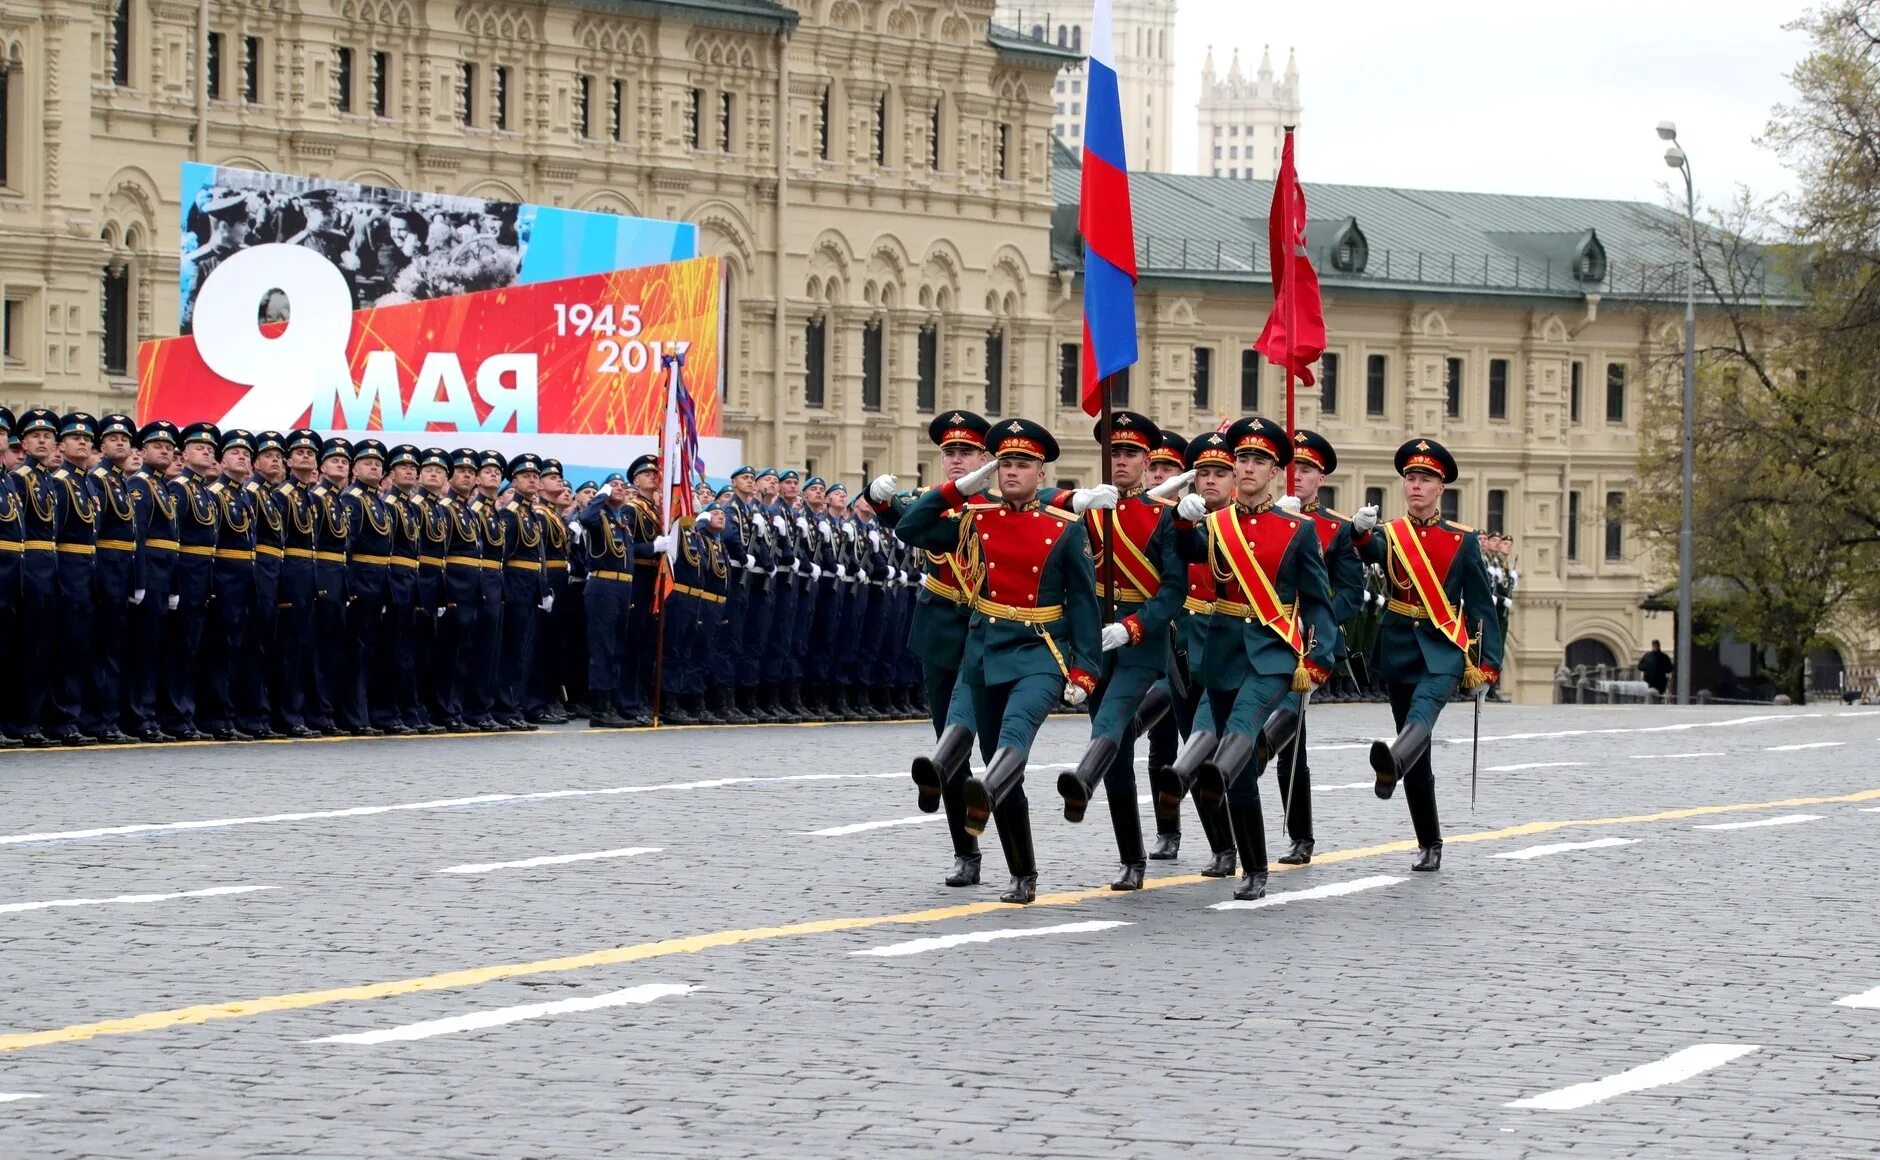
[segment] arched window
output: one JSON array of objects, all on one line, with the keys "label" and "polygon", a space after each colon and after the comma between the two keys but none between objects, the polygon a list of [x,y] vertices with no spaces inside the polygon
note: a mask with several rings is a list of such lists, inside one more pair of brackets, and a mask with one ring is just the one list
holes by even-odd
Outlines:
[{"label": "arched window", "polygon": [[1611,648],[1601,641],[1591,638],[1580,638],[1570,643],[1565,650],[1565,663],[1567,668],[1572,669],[1583,666],[1590,668],[1601,666],[1612,668],[1617,667],[1617,659]]},{"label": "arched window", "polygon": [[25,143],[24,123],[26,106],[23,68],[20,62],[0,56],[0,188],[19,188],[24,176],[23,156]]},{"label": "arched window", "polygon": [[1041,42],[1046,41],[1046,28],[1042,25],[1034,24],[1030,31],[1031,39]]},{"label": "arched window", "polygon": [[1081,51],[1081,26],[1071,28],[1071,47],[1073,51]]},{"label": "arched window", "polygon": [[1057,45],[1062,48],[1068,46],[1068,30],[1066,25],[1059,25],[1057,31]]}]

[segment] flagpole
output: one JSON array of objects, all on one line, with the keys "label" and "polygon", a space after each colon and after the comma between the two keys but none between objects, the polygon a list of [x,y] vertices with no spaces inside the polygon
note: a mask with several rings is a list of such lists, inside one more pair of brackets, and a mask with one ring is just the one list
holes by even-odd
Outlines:
[{"label": "flagpole", "polygon": [[[677,404],[677,382],[680,358],[676,355],[666,355],[663,362],[669,368],[666,406],[663,411],[660,439],[660,522],[662,536],[670,533],[672,481],[670,476],[672,448],[671,443],[673,411]],[[660,599],[661,578],[670,561],[663,552],[656,566],[654,592],[648,598],[661,606],[648,610],[657,619],[652,714],[654,729],[659,727],[663,702],[663,675],[665,610]]]},{"label": "flagpole", "polygon": [[[1286,340],[1286,425],[1289,442],[1296,437],[1296,423],[1295,357],[1297,329],[1297,293],[1289,293],[1287,297]],[[1285,260],[1289,280],[1298,241],[1295,232],[1296,211],[1292,185],[1285,189],[1285,233],[1288,249]],[[1296,462],[1288,460],[1286,481],[1287,495],[1295,494],[1296,476]],[[1284,126],[1286,152],[1289,157],[1292,152],[1294,126]]]},{"label": "flagpole", "polygon": [[[1115,375],[1103,377],[1100,383],[1102,411],[1100,447],[1101,481],[1107,485],[1113,484],[1113,471],[1111,449],[1113,424],[1112,385]],[[1112,507],[1105,511],[1105,562],[1103,620],[1105,624],[1111,623],[1115,615],[1115,567],[1116,509]]]}]

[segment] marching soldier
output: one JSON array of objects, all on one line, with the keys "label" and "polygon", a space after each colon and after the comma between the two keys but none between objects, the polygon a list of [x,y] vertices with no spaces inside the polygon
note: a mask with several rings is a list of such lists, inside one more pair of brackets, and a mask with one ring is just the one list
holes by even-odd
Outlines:
[{"label": "marching soldier", "polygon": [[348,593],[348,555],[354,530],[351,514],[341,499],[350,477],[352,446],[345,439],[329,438],[322,444],[319,454],[320,481],[307,493],[314,517],[314,671],[307,717],[310,727],[330,737],[344,733],[336,717],[356,678],[349,658],[352,651],[347,615]]},{"label": "marching soldier", "polygon": [[1235,500],[1212,510],[1202,495],[1189,495],[1178,506],[1178,517],[1190,523],[1181,548],[1184,560],[1211,564],[1219,586],[1200,668],[1209,703],[1212,729],[1196,728],[1173,767],[1179,787],[1218,801],[1224,787],[1243,877],[1234,897],[1246,901],[1264,896],[1268,872],[1263,820],[1257,789],[1258,768],[1248,773],[1259,730],[1290,692],[1302,692],[1330,676],[1336,630],[1317,536],[1308,520],[1273,508],[1270,487],[1293,454],[1293,444],[1279,425],[1257,416],[1235,421],[1223,438],[1235,457]]},{"label": "marching soldier", "polygon": [[[1122,891],[1141,889],[1146,868],[1134,772],[1134,716],[1141,701],[1169,668],[1169,628],[1186,597],[1186,568],[1176,552],[1173,504],[1143,490],[1150,454],[1162,442],[1159,428],[1144,415],[1123,409],[1113,412],[1109,439],[1112,479],[1122,495],[1113,512],[1098,510],[1084,515],[1085,533],[1095,547],[1099,592],[1108,592],[1114,580],[1113,620],[1102,627],[1103,671],[1092,701],[1091,739],[1076,768],[1058,778],[1067,821],[1081,821],[1097,781],[1103,780],[1122,868],[1111,889]],[[1104,437],[1100,423],[1095,436]]]},{"label": "marching soldier", "polygon": [[165,479],[177,453],[177,429],[166,420],[156,420],[140,428],[135,439],[144,464],[127,481],[127,494],[133,509],[137,543],[127,653],[125,729],[144,742],[162,742],[174,739],[160,728],[157,703],[166,654],[168,620],[172,606],[179,549],[177,507]]},{"label": "marching soldier", "polygon": [[505,609],[496,720],[512,731],[536,731],[540,725],[525,718],[525,709],[536,656],[539,625],[554,606],[545,566],[545,537],[536,505],[542,462],[532,454],[516,455],[506,467],[510,483],[509,500],[500,510],[504,540],[509,545],[503,571]]},{"label": "marching soldier", "polygon": [[132,455],[136,427],[127,415],[107,413],[98,422],[99,463],[85,477],[90,500],[96,512],[95,605],[92,633],[97,646],[91,669],[91,694],[82,729],[107,744],[123,744],[135,741],[123,728],[128,702],[124,663],[132,601],[142,601],[136,589],[138,541],[137,515],[129,493],[129,477],[124,466]]},{"label": "marching soldier", "polygon": [[281,578],[285,563],[286,527],[285,505],[277,490],[286,482],[286,438],[278,431],[264,431],[255,437],[251,471],[241,479],[241,490],[254,522],[255,544],[253,606],[245,634],[246,646],[238,659],[234,695],[239,714],[235,727],[261,741],[280,737],[273,728],[274,706],[282,686],[271,669],[281,604]]},{"label": "marching soldier", "polygon": [[[1074,514],[1038,502],[1046,464],[1058,458],[1056,438],[1036,422],[1015,418],[995,425],[988,448],[995,460],[925,494],[903,515],[898,532],[905,541],[930,551],[967,553],[964,581],[974,605],[960,676],[972,696],[981,748],[989,761],[984,779],[969,778],[964,788],[966,831],[976,836],[994,816],[1013,882],[1001,901],[1025,904],[1035,900],[1037,872],[1022,781],[1029,748],[1041,724],[1059,704],[1081,705],[1095,687],[1099,651],[1100,619],[1091,554],[1080,523]],[[972,500],[997,475],[998,503]],[[946,514],[963,509],[958,522]]]},{"label": "marching soldier", "polygon": [[179,544],[168,623],[168,638],[161,690],[161,730],[182,741],[208,741],[209,735],[198,729],[196,714],[197,659],[208,619],[214,581],[215,554],[221,520],[216,498],[208,490],[208,473],[215,469],[222,435],[213,423],[197,422],[182,431],[183,469],[166,482],[175,509]]},{"label": "marching soldier", "polygon": [[1393,741],[1376,740],[1369,751],[1379,799],[1389,799],[1399,781],[1403,782],[1420,852],[1413,871],[1439,871],[1443,847],[1429,753],[1430,737],[1437,719],[1458,684],[1471,693],[1499,679],[1501,634],[1476,531],[1440,516],[1441,491],[1459,474],[1454,457],[1436,440],[1416,438],[1401,445],[1393,460],[1400,476],[1407,514],[1391,521],[1359,544],[1364,557],[1386,569],[1389,596],[1377,643],[1377,664],[1388,686],[1397,735]]},{"label": "marching soldier", "polygon": [[380,493],[387,451],[377,439],[364,439],[352,448],[351,481],[338,498],[350,532],[347,571],[345,682],[333,690],[337,724],[354,736],[380,736],[385,732],[372,722],[368,691],[379,665],[374,663],[385,628],[385,617],[390,598],[392,557],[396,535],[396,514]]},{"label": "marching soldier", "polygon": [[316,615],[319,587],[316,552],[323,516],[311,493],[316,484],[322,441],[317,432],[295,428],[286,438],[288,478],[273,488],[273,498],[282,515],[284,546],[273,653],[275,685],[274,712],[278,730],[293,739],[317,735],[309,723],[310,714],[317,714],[315,687],[317,678]]},{"label": "marching soldier", "polygon": [[97,739],[82,728],[91,679],[96,543],[97,506],[87,483],[86,473],[97,430],[96,420],[86,413],[71,413],[61,417],[57,449],[64,465],[51,469],[45,493],[54,506],[60,646],[51,655],[53,682],[43,723],[50,739],[72,746],[90,745]]},{"label": "marching soldier", "polygon": [[[1326,477],[1337,469],[1337,455],[1329,440],[1316,432],[1300,428],[1294,435],[1295,495],[1279,504],[1310,518],[1321,545],[1332,596],[1333,618],[1339,628],[1335,664],[1345,658],[1343,626],[1355,616],[1365,595],[1364,566],[1353,544],[1354,533],[1366,533],[1376,525],[1377,510],[1366,506],[1348,518],[1318,503],[1319,493]],[[1291,851],[1277,860],[1287,865],[1309,864],[1314,850],[1310,769],[1303,718],[1294,701],[1276,711],[1264,727],[1255,762],[1263,767],[1269,759],[1277,759],[1276,774]]]},{"label": "marching soldier", "polygon": [[[20,621],[20,655],[43,672],[53,663],[59,608],[59,568],[57,543],[61,515],[47,463],[55,453],[61,418],[46,408],[33,408],[19,415],[18,433],[21,439],[22,461],[13,468],[10,479],[19,503],[22,528]],[[39,672],[27,672],[22,678],[23,691],[18,738],[29,748],[44,748],[58,743],[44,733],[47,700],[53,683]]]}]

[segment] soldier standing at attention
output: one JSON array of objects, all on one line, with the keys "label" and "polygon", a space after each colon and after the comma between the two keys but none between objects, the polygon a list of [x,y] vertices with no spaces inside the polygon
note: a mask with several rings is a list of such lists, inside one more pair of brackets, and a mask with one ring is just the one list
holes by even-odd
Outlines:
[{"label": "soldier standing at attention", "polygon": [[98,461],[85,480],[97,515],[96,531],[94,641],[98,643],[91,672],[92,682],[83,729],[106,744],[123,744],[135,741],[121,726],[127,715],[125,651],[129,618],[134,599],[142,601],[136,590],[138,539],[136,511],[129,494],[129,476],[124,466],[131,456],[136,427],[127,415],[107,413],[98,422]]},{"label": "soldier standing at attention", "polygon": [[535,503],[542,464],[537,456],[523,452],[510,461],[507,471],[511,486],[500,512],[504,537],[510,546],[504,569],[505,624],[496,709],[497,721],[512,731],[536,731],[540,725],[525,718],[526,701],[536,658],[537,637],[542,622],[554,605],[545,568],[545,538]]},{"label": "soldier standing at attention", "polygon": [[208,490],[207,473],[213,469],[219,454],[220,432],[212,423],[198,422],[184,428],[182,435],[183,469],[167,482],[170,498],[175,507],[179,543],[162,685],[161,729],[180,740],[206,741],[210,737],[196,727],[197,664],[209,613],[220,515],[216,499]]},{"label": "soldier standing at attention", "polygon": [[[20,627],[19,655],[43,667],[53,655],[59,612],[56,538],[59,530],[59,510],[46,464],[55,453],[60,425],[59,416],[45,408],[32,408],[19,415],[18,432],[22,442],[22,461],[11,470],[10,483],[19,503],[22,528]],[[46,706],[52,682],[39,672],[22,677],[23,694],[17,736],[29,748],[44,748],[58,743],[44,734]]]},{"label": "soldier standing at attention", "polygon": [[354,529],[350,512],[341,498],[350,476],[352,446],[345,439],[329,438],[321,447],[319,454],[320,479],[308,493],[314,524],[314,571],[315,583],[313,660],[314,672],[310,687],[308,725],[329,737],[345,732],[336,721],[336,709],[354,680],[348,619],[348,554]]},{"label": "soldier standing at attention", "polygon": [[437,660],[449,654],[452,646],[443,638],[448,628],[446,617],[450,600],[446,574],[453,519],[443,502],[449,497],[450,456],[444,449],[433,447],[421,451],[416,487],[410,502],[419,511],[421,532],[416,600],[416,627],[413,643],[413,666],[416,674],[419,715],[414,727],[422,734],[442,733],[451,715],[444,707],[449,695],[450,679]]},{"label": "soldier standing at attention", "polygon": [[450,733],[468,733],[494,726],[471,713],[483,661],[479,651],[489,646],[483,621],[484,603],[483,575],[485,546],[480,518],[471,505],[477,501],[478,454],[462,447],[450,453],[449,493],[436,503],[447,524],[444,599],[447,614],[442,620],[432,664],[439,681],[439,698],[444,724]]},{"label": "soldier standing at attention", "polygon": [[664,530],[660,525],[658,490],[660,471],[656,456],[643,454],[631,463],[628,474],[630,488],[623,514],[634,524],[632,548],[634,585],[632,606],[627,625],[625,668],[619,693],[622,714],[635,726],[651,725],[649,702],[657,643],[657,621],[652,610],[659,558],[665,552]]},{"label": "soldier standing at attention", "polygon": [[1439,871],[1443,846],[1429,753],[1430,738],[1438,716],[1459,683],[1469,692],[1495,684],[1499,677],[1502,637],[1477,535],[1473,529],[1443,519],[1440,510],[1441,493],[1459,474],[1454,457],[1434,439],[1418,438],[1404,443],[1394,455],[1408,514],[1391,521],[1358,545],[1368,560],[1385,568],[1389,595],[1377,642],[1377,664],[1388,686],[1394,721],[1399,731],[1394,741],[1375,740],[1370,751],[1377,797],[1387,800],[1402,780],[1419,848],[1413,871]]},{"label": "soldier standing at attention", "polygon": [[279,698],[280,682],[270,668],[279,617],[280,580],[284,565],[286,521],[283,499],[275,491],[286,481],[285,437],[276,431],[265,431],[255,437],[251,472],[242,476],[241,489],[255,522],[254,604],[245,633],[247,645],[238,659],[234,694],[239,714],[235,727],[261,740],[275,739],[273,702]]},{"label": "soldier standing at attention", "polygon": [[178,555],[177,508],[164,479],[177,451],[177,430],[167,420],[155,420],[138,430],[136,442],[145,462],[128,480],[128,495],[135,513],[138,548],[129,625],[125,729],[142,741],[152,743],[173,740],[159,726],[157,706]]},{"label": "soldier standing at attention", "polygon": [[393,525],[386,603],[378,639],[368,643],[370,680],[368,694],[371,726],[393,735],[407,735],[416,731],[424,721],[416,673],[417,598],[421,555],[424,541],[424,514],[415,493],[421,452],[415,445],[402,444],[389,449],[387,467],[390,486],[382,495]]},{"label": "soldier standing at attention", "polygon": [[61,418],[57,449],[64,464],[50,471],[46,491],[55,508],[55,527],[59,646],[51,654],[52,687],[44,720],[45,732],[52,739],[69,746],[91,745],[97,739],[81,727],[91,686],[92,634],[95,605],[94,587],[98,509],[85,477],[97,429],[96,419],[86,413],[70,413]]},{"label": "soldier standing at attention", "polygon": [[633,598],[634,523],[626,511],[629,489],[624,475],[612,473],[579,517],[586,542],[588,579],[585,597],[589,667],[588,685],[591,726],[602,728],[629,728],[650,724],[650,720],[631,719],[621,713],[626,668],[627,630]]},{"label": "soldier standing at attention", "polygon": [[[974,603],[959,675],[972,696],[981,748],[989,763],[983,780],[969,777],[964,788],[966,831],[976,836],[995,817],[1012,881],[1001,901],[1023,904],[1035,901],[1037,876],[1023,776],[1029,748],[1045,718],[1060,704],[1080,706],[1095,687],[1099,652],[1100,618],[1091,553],[1081,524],[1074,513],[1044,506],[1038,497],[1048,463],[1058,459],[1058,443],[1047,429],[1026,419],[1000,421],[992,428],[988,447],[994,461],[922,495],[902,518],[898,532],[906,542],[929,551],[965,553],[965,583]],[[969,503],[997,474],[997,505]],[[963,509],[957,521],[948,514]]]},{"label": "soldier standing at attention", "polygon": [[376,439],[365,439],[352,448],[352,481],[339,498],[351,531],[347,578],[345,683],[334,690],[337,724],[354,736],[380,736],[384,731],[372,723],[368,692],[378,665],[377,647],[381,642],[390,595],[392,556],[396,532],[395,513],[380,493],[386,457],[384,445]]},{"label": "soldier standing at attention", "polygon": [[[9,473],[0,479],[0,633],[17,640],[21,565],[24,551],[25,525],[21,503],[11,471],[10,457],[5,456],[4,447],[10,440],[15,417],[9,408],[0,405],[0,468]],[[15,735],[23,728],[16,716],[23,700],[17,666],[0,665],[0,749],[18,748],[23,744]]]},{"label": "soldier standing at attention", "polygon": [[245,636],[254,604],[254,550],[257,518],[239,481],[248,475],[254,443],[249,431],[233,429],[223,433],[218,448],[223,475],[206,486],[219,520],[213,569],[214,599],[211,605],[198,686],[202,702],[202,727],[218,741],[250,741],[253,736],[237,727],[236,670],[246,650],[254,645]]}]

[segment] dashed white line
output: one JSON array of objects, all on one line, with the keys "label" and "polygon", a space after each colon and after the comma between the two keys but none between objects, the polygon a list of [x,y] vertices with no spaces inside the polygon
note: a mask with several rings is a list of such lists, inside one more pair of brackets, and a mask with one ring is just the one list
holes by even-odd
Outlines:
[{"label": "dashed white line", "polygon": [[734,786],[779,783],[906,778],[905,772],[857,774],[811,773],[768,777],[752,776],[604,788],[488,794],[449,799],[243,817],[158,823],[144,823],[76,830],[0,836],[0,846],[87,839],[150,833],[215,829],[239,826],[375,816],[389,813],[448,809],[503,803],[718,788]]},{"label": "dashed white line", "polygon": [[1369,788],[1374,788],[1375,781],[1364,781],[1360,782],[1348,783],[1334,785],[1313,786],[1313,792],[1317,793],[1321,792],[1342,791]]},{"label": "dashed white line", "polygon": [[1880,985],[1868,991],[1835,1000],[1835,1005],[1839,1005],[1853,1008],[1874,1009],[1880,1009]]},{"label": "dashed white line", "polygon": [[0,1103],[43,1099],[44,1097],[37,1094],[0,1092]]},{"label": "dashed white line", "polygon": [[1215,904],[1210,908],[1217,910],[1246,910],[1263,908],[1295,902],[1342,896],[1406,881],[1403,877],[1380,875],[1333,883],[1302,890],[1272,895],[1260,899],[1245,901],[1232,900]]},{"label": "dashed white line", "polygon": [[1657,754],[1638,754],[1630,755],[1632,760],[1654,760],[1667,759],[1721,757],[1728,755],[1722,751],[1695,751],[1691,752]]},{"label": "dashed white line", "polygon": [[902,818],[837,826],[815,831],[800,832],[798,836],[837,837],[876,830],[946,820],[942,813],[935,813]]},{"label": "dashed white line", "polygon": [[1576,761],[1563,761],[1559,762],[1543,762],[1523,763],[1500,766],[1485,767],[1484,772],[1510,772],[1534,769],[1576,767],[1584,766],[1589,763]]},{"label": "dashed white line", "polygon": [[1845,742],[1834,741],[1816,742],[1793,744],[1766,747],[1765,752],[1791,752],[1844,746]]},{"label": "dashed white line", "polygon": [[1111,920],[1095,920],[1054,926],[983,931],[925,938],[894,944],[851,951],[853,956],[898,957],[963,945],[1058,934],[1072,934],[1100,931],[1132,924],[1127,922]]},{"label": "dashed white line", "polygon": [[1574,851],[1615,847],[1636,843],[1638,839],[1612,838],[1582,842],[1560,843],[1540,845],[1496,854],[1492,857],[1506,859],[1529,859]]},{"label": "dashed white line", "polygon": [[1760,1049],[1760,1045],[1732,1044],[1700,1044],[1680,1051],[1662,1059],[1602,1078],[1510,1102],[1505,1107],[1551,1110],[1572,1110],[1630,1093],[1684,1081]]},{"label": "dashed white line", "polygon": [[278,889],[273,886],[248,885],[219,887],[188,891],[167,893],[128,894],[107,897],[51,900],[32,902],[0,904],[0,914],[59,908],[85,907],[122,904],[143,904],[185,899],[225,896]]},{"label": "dashed white line", "polygon": [[612,850],[536,857],[513,861],[458,865],[440,869],[436,873],[449,874],[480,874],[498,870],[530,868],[638,856],[644,854],[659,852],[661,848],[641,847],[630,847]]},{"label": "dashed white line", "polygon": [[1693,829],[1723,831],[1786,825],[1809,822],[1821,819],[1821,815],[1791,814],[1751,821],[1697,825]]},{"label": "dashed white line", "polygon": [[330,1036],[308,1041],[318,1043],[375,1044],[416,1040],[447,1034],[484,1029],[520,1021],[632,1004],[644,1004],[666,997],[688,994],[700,988],[692,985],[668,984],[646,984],[596,996],[516,1006],[364,1032]]}]

